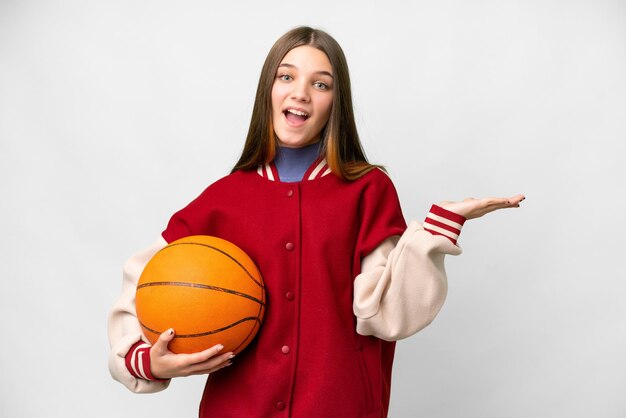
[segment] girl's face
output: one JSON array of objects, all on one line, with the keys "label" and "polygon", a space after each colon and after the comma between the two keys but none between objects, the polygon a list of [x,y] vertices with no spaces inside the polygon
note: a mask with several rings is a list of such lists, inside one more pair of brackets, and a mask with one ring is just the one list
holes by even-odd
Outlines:
[{"label": "girl's face", "polygon": [[299,46],[288,52],[279,65],[272,89],[272,117],[273,127],[280,144],[285,147],[296,148],[311,144],[319,140],[321,131],[329,119],[333,101],[333,80],[332,67],[326,54],[318,49],[310,46]]}]

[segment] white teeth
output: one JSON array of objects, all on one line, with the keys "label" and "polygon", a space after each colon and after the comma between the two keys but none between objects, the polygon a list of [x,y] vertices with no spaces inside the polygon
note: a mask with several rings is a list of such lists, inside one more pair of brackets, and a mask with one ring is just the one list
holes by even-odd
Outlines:
[{"label": "white teeth", "polygon": [[287,112],[291,113],[298,116],[308,116],[308,114],[304,112],[294,109],[287,109]]}]

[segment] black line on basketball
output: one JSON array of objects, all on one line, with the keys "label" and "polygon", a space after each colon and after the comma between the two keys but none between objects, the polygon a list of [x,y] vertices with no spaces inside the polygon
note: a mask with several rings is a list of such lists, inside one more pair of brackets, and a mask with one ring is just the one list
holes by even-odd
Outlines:
[{"label": "black line on basketball", "polygon": [[[233,327],[243,322],[252,321],[259,322],[258,318],[252,317],[246,317],[224,327],[218,329],[200,333],[192,334],[176,334],[174,338],[193,338],[206,336],[218,333],[224,331]],[[163,334],[162,332],[154,330],[148,327],[144,324],[140,322],[141,326],[148,331],[157,335]]]},{"label": "black line on basketball", "polygon": [[240,345],[236,347],[233,351],[236,351],[248,341],[248,339],[251,339],[251,337],[255,331],[258,325],[260,328],[260,320],[261,314],[264,309],[264,306],[260,304],[258,313],[257,314],[257,323],[250,330],[248,334],[243,340],[240,344]]},{"label": "black line on basketball", "polygon": [[255,282],[259,287],[263,287],[262,283],[255,279],[247,269],[236,259],[226,252],[220,249],[210,245],[202,243],[190,242],[182,242],[180,243],[174,243],[170,244],[159,251],[159,252],[171,247],[181,245],[197,245],[206,247],[212,249],[221,253],[229,258],[234,262],[241,267],[251,280]]},{"label": "black line on basketball", "polygon": [[229,289],[208,285],[196,283],[184,282],[167,282],[151,282],[142,284],[137,287],[137,291],[141,289],[146,287],[159,286],[166,286],[187,287],[198,288],[208,290],[220,291],[249,299],[260,304],[260,305],[264,306],[265,302],[254,297],[244,293]]}]

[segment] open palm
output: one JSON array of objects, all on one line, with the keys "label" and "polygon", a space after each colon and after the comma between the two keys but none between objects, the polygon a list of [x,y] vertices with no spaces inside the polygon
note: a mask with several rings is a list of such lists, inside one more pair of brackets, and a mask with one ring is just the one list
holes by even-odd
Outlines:
[{"label": "open palm", "polygon": [[518,207],[520,206],[520,202],[526,199],[524,195],[519,194],[509,198],[481,198],[483,199],[469,198],[459,202],[446,201],[439,203],[439,206],[450,211],[458,214],[468,219],[472,219],[481,217],[486,214],[499,209]]}]

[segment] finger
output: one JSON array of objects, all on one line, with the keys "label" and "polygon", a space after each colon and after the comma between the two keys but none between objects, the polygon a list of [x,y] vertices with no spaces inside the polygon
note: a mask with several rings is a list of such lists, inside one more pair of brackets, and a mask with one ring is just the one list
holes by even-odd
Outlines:
[{"label": "finger", "polygon": [[[225,346],[218,344],[205,350],[197,353],[189,354],[187,357],[186,362],[189,364],[196,364],[205,362],[218,354]],[[228,354],[230,353],[225,353]]]},{"label": "finger", "polygon": [[507,198],[503,198],[489,197],[491,198],[487,198],[488,204],[491,205],[497,205],[495,206],[504,205],[508,205],[509,203],[509,199]]},{"label": "finger", "polygon": [[514,207],[519,207],[520,202],[526,198],[522,195],[517,195],[510,198],[489,198],[485,199],[484,205],[482,207],[482,212],[481,216],[487,213],[500,209]]},{"label": "finger", "polygon": [[189,374],[205,374],[222,368],[228,365],[232,364],[232,359],[236,356],[231,352],[220,355],[219,357],[214,357],[204,362],[192,365],[188,369]]},{"label": "finger", "polygon": [[219,370],[232,365],[233,363],[229,361],[216,366],[211,368],[195,370],[194,371],[189,374],[191,375],[203,375],[213,373]]},{"label": "finger", "polygon": [[491,197],[483,200],[483,205],[481,206],[485,209],[488,209],[488,211],[495,210],[501,208],[505,208],[518,203],[510,198],[497,198]]},{"label": "finger", "polygon": [[161,334],[158,339],[153,348],[159,351],[160,352],[169,351],[168,347],[169,343],[173,340],[175,336],[175,332],[174,329],[170,328],[170,329]]},{"label": "finger", "polygon": [[509,200],[513,205],[518,204],[522,201],[525,200],[525,196],[521,194],[517,195],[516,195],[510,198],[509,199]]},{"label": "finger", "polygon": [[[199,364],[203,364],[209,361],[221,351],[224,347],[220,344],[212,347],[201,352],[188,354],[179,354],[179,361],[187,367],[194,367]],[[233,354],[230,352],[223,355]]]},{"label": "finger", "polygon": [[497,209],[514,207],[518,207],[521,205],[519,205],[522,200],[524,200],[524,196],[515,196],[515,197],[507,199],[505,204],[502,204],[498,205]]},{"label": "finger", "polygon": [[236,356],[232,352],[228,352],[215,357],[213,357],[201,363],[196,364],[192,367],[203,368],[210,368],[215,367],[227,362],[231,361]]},{"label": "finger", "polygon": [[483,216],[491,212],[501,209],[511,207],[511,204],[507,198],[486,198],[481,200],[475,210],[474,210],[469,214],[466,217],[470,219],[474,218],[478,218]]}]

